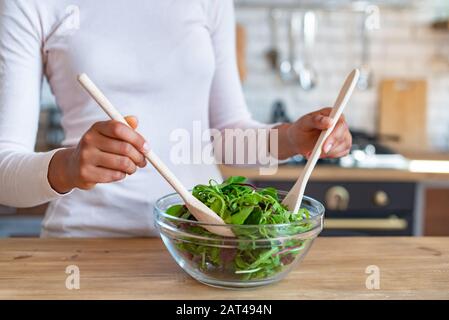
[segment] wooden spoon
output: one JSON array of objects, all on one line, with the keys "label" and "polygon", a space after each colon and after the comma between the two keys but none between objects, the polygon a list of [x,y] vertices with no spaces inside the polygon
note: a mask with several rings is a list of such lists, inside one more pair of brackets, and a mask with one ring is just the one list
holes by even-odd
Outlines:
[{"label": "wooden spoon", "polygon": [[297,181],[282,202],[285,205],[294,213],[298,212],[302,201],[305,189],[311,174],[317,162],[320,157],[324,142],[333,130],[350,98],[359,78],[360,73],[358,69],[354,69],[346,79],[332,110],[329,116],[332,120],[332,124],[331,127],[321,133],[317,141],[310,157],[308,160],[306,165]]},{"label": "wooden spoon", "polygon": [[[180,195],[191,214],[201,223],[210,224],[203,227],[211,232],[222,236],[233,237],[235,236],[229,226],[225,227],[218,226],[227,224],[217,214],[196,198],[185,188],[179,180],[169,169],[157,155],[151,150],[144,154],[146,158],[175,190]],[[90,79],[85,73],[78,76],[78,81],[82,86],[108,115],[112,119],[120,122],[128,126],[129,125],[124,118],[100,90]]]}]

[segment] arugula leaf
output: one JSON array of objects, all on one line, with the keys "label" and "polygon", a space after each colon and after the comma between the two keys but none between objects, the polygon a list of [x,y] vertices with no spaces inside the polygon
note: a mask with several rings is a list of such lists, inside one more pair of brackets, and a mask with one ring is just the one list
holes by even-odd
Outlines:
[{"label": "arugula leaf", "polygon": [[170,207],[166,210],[166,213],[172,216],[176,217],[180,217],[181,215],[187,211],[187,210],[184,205],[174,205]]},{"label": "arugula leaf", "polygon": [[244,183],[246,182],[246,178],[241,176],[231,176],[222,183],[221,186],[224,186],[232,184],[237,184]]},{"label": "arugula leaf", "polygon": [[258,207],[257,207],[253,209],[251,213],[245,221],[245,224],[252,225],[258,225],[260,221],[262,213],[261,209]]},{"label": "arugula leaf", "polygon": [[242,225],[254,209],[254,206],[248,206],[240,208],[240,211],[231,216],[231,220],[232,224]]},{"label": "arugula leaf", "polygon": [[278,193],[276,189],[272,187],[268,187],[259,191],[259,193],[268,195],[275,199],[275,200],[279,201],[278,197]]}]

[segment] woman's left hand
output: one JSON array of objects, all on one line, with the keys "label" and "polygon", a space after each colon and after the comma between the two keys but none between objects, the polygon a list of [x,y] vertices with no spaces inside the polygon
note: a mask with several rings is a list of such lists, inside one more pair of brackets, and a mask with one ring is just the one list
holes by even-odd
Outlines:
[{"label": "woman's left hand", "polygon": [[[328,116],[331,112],[332,108],[323,108],[323,109],[310,113],[302,117],[295,122],[287,126],[286,131],[286,137],[293,152],[293,153],[302,155],[309,158],[317,140],[323,130],[330,128],[333,120]],[[337,158],[342,157],[348,154],[352,145],[352,137],[347,124],[343,115],[341,115],[335,127],[330,135],[326,140],[323,146],[321,157],[324,158]]]}]

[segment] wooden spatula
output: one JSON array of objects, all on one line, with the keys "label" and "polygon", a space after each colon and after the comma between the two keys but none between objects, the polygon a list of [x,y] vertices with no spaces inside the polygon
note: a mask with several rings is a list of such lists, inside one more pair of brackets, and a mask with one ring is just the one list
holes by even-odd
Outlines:
[{"label": "wooden spatula", "polygon": [[[229,227],[223,227],[218,225],[225,225],[225,222],[217,214],[196,198],[185,188],[179,180],[169,169],[157,155],[151,150],[144,154],[146,158],[174,189],[182,198],[191,214],[200,222],[212,225],[204,225],[205,229],[215,234],[230,237],[234,237],[235,235]],[[128,126],[129,125],[124,118],[100,90],[90,79],[85,73],[78,76],[78,81],[82,86],[108,115],[112,119],[120,122]]]},{"label": "wooden spatula", "polygon": [[310,157],[308,160],[306,165],[297,181],[284,199],[282,203],[288,207],[292,212],[296,213],[300,208],[306,186],[313,170],[317,162],[320,157],[324,142],[333,130],[344,109],[347,104],[358,81],[359,75],[359,70],[355,69],[350,73],[341,89],[330,115],[328,116],[332,119],[332,123],[331,127],[321,133],[317,141]]}]

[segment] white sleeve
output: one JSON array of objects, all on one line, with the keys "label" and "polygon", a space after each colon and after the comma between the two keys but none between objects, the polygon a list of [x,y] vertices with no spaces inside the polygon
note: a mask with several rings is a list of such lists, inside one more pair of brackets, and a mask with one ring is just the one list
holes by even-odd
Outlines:
[{"label": "white sleeve", "polygon": [[36,10],[25,1],[0,0],[0,7],[0,204],[18,207],[27,207],[37,205],[62,196],[51,188],[47,177],[48,165],[55,151],[40,153],[33,152],[35,143],[39,116],[40,91],[41,87],[43,67],[42,52],[42,32]]},{"label": "white sleeve", "polygon": [[[236,56],[235,18],[233,0],[218,0],[214,3],[215,7],[211,8],[210,29],[215,58],[215,72],[211,88],[209,105],[210,111],[210,128],[219,130],[223,133],[224,129],[257,129],[258,134],[265,130],[266,141],[268,145],[268,133],[271,128],[277,124],[269,125],[253,120],[247,107],[243,93],[238,71]],[[223,161],[227,164],[233,164],[223,158],[224,151],[218,152],[216,148],[215,152],[219,161]],[[220,143],[224,146],[232,144],[232,141],[226,141],[224,134]],[[268,150],[268,146],[263,147]]]}]

